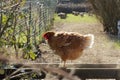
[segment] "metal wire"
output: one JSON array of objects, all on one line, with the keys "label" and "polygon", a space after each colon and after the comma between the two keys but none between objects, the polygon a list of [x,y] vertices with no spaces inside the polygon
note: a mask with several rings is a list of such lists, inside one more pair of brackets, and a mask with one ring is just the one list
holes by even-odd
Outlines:
[{"label": "metal wire", "polygon": [[[21,43],[26,45],[27,46],[31,45],[35,46],[39,44],[40,40],[42,40],[42,36],[41,38],[42,33],[48,29],[52,23],[51,23],[53,19],[56,5],[57,4],[57,0],[27,0],[24,6],[20,7],[18,7],[20,8],[16,10],[18,11],[14,11],[13,14],[17,14],[17,19],[15,28],[14,33],[13,35],[13,31],[12,33],[13,26],[12,28],[13,24],[12,26],[7,29],[6,28],[6,33],[9,29],[11,32],[8,33],[8,36],[4,36],[4,35],[7,35],[5,34],[4,33],[3,37],[0,38],[6,39],[6,43],[9,44],[12,42],[9,40],[7,40],[11,38],[10,35],[12,35],[16,37],[16,39],[15,43]],[[9,12],[6,8],[6,10],[2,10],[3,2],[1,2],[0,19],[1,19],[0,22],[1,23],[2,23],[3,15],[5,15],[9,14],[10,10]],[[2,24],[1,24],[0,25],[1,29],[3,29],[2,26],[3,28]],[[13,19],[13,23],[14,25],[14,21]]]}]

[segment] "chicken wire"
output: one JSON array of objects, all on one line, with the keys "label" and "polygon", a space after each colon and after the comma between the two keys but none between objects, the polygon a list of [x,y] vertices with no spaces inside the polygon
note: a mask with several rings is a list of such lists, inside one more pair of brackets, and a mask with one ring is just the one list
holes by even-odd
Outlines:
[{"label": "chicken wire", "polygon": [[[10,27],[7,27],[6,32],[8,31],[7,35],[9,36],[6,36],[6,34],[1,35],[1,37],[0,38],[4,40],[6,45],[10,45],[12,44],[10,38],[11,40],[11,35],[13,40],[12,42],[15,43],[18,43],[15,45],[21,45],[21,43],[24,47],[28,47],[30,45],[34,46],[34,47],[38,45],[42,39],[41,36],[42,35],[44,31],[48,30],[53,23],[53,19],[56,5],[57,4],[57,0],[26,0],[26,1],[23,7],[15,6],[15,8],[16,10],[11,11],[6,9],[1,9],[5,6],[3,5],[8,5],[7,0],[6,2],[1,0],[0,4],[0,31],[2,34],[2,29],[4,29],[4,28],[1,24],[3,24],[4,15],[8,15],[10,13],[15,15],[13,16],[18,16],[16,17],[15,17]],[[16,9],[16,7],[17,7],[19,8]],[[14,40],[13,38],[14,36]]]}]

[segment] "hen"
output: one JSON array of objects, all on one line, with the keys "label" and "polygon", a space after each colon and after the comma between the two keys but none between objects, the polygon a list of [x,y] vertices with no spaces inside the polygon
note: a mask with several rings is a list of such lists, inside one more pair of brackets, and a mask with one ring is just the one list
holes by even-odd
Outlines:
[{"label": "hen", "polygon": [[46,32],[43,36],[48,42],[48,43],[51,49],[55,51],[55,54],[59,55],[64,62],[64,66],[65,68],[65,64],[66,60],[74,60],[78,58],[83,54],[83,50],[85,50],[87,48],[92,48],[92,46],[94,42],[94,35],[90,34],[84,35],[74,32],[59,32],[50,31]]}]

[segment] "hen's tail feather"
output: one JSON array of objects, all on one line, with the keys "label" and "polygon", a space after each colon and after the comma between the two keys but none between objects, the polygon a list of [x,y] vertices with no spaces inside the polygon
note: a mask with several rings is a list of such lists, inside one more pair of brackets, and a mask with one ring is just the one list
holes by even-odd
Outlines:
[{"label": "hen's tail feather", "polygon": [[86,42],[86,48],[92,48],[92,47],[94,43],[94,35],[92,34],[86,34],[88,35],[84,35]]}]

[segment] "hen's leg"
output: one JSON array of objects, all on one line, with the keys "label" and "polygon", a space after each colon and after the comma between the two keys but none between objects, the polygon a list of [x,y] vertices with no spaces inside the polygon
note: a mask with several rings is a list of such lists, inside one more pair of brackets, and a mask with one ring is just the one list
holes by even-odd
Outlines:
[{"label": "hen's leg", "polygon": [[63,67],[66,67],[66,61],[64,61],[64,63]]},{"label": "hen's leg", "polygon": [[66,68],[66,64],[67,60],[66,59],[62,61],[64,62],[63,66],[65,68]]},{"label": "hen's leg", "polygon": [[60,58],[62,59],[64,63],[63,67],[67,66],[66,65],[67,56],[65,54]]}]

